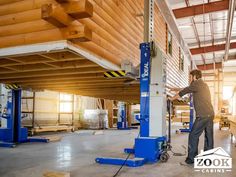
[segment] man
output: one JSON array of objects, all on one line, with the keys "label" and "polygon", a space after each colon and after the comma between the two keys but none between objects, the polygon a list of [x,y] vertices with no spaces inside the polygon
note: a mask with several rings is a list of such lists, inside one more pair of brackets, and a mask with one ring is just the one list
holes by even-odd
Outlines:
[{"label": "man", "polygon": [[190,78],[191,84],[187,87],[182,89],[178,88],[172,88],[168,87],[171,91],[175,91],[178,92],[175,96],[170,98],[171,102],[172,101],[181,97],[191,92],[193,96],[193,100],[194,108],[196,112],[196,118],[191,131],[189,135],[188,144],[188,155],[185,161],[186,164],[193,164],[194,162],[194,157],[199,154],[198,153],[198,148],[199,138],[203,131],[205,131],[204,151],[211,149],[213,149],[214,144],[213,135],[213,124],[214,112],[213,107],[211,103],[211,98],[209,88],[207,84],[202,80],[202,74],[200,70],[192,70],[190,73]]}]

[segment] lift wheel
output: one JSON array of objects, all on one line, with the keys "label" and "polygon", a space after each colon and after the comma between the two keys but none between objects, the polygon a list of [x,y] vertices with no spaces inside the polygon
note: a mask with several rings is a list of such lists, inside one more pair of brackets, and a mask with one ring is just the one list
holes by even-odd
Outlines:
[{"label": "lift wheel", "polygon": [[160,161],[164,163],[167,162],[170,156],[169,155],[167,152],[163,152],[160,157]]}]

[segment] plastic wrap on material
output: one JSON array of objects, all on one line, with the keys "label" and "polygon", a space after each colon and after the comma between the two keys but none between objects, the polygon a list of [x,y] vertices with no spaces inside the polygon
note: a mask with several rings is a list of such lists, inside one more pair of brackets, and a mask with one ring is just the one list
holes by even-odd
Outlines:
[{"label": "plastic wrap on material", "polygon": [[103,129],[108,128],[108,112],[107,110],[93,109],[85,109],[83,118],[82,122],[83,128],[92,129]]}]

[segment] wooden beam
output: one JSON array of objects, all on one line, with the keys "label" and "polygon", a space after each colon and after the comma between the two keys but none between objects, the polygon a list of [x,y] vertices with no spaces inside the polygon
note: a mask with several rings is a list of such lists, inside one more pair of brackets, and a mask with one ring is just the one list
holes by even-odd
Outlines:
[{"label": "wooden beam", "polygon": [[88,18],[92,17],[93,15],[93,5],[87,0],[80,0],[78,1],[71,1],[67,3],[62,4],[62,6],[65,10],[65,12],[69,14],[73,17],[77,19]]},{"label": "wooden beam", "polygon": [[64,34],[66,38],[67,39],[73,42],[84,42],[91,41],[92,39],[92,31],[86,26],[71,26],[67,27],[67,30],[65,30],[65,34]]},{"label": "wooden beam", "polygon": [[86,74],[100,72],[105,72],[106,70],[100,67],[93,67],[89,68],[82,68],[64,69],[52,71],[39,71],[25,72],[21,72],[6,74],[0,74],[0,78],[3,79],[20,78],[41,77],[39,76],[58,76],[63,75],[80,74]]},{"label": "wooden beam", "polygon": [[[72,90],[74,89],[79,90],[84,92],[88,92],[93,93],[91,92],[98,93],[106,93],[110,92],[114,94],[118,94],[122,93],[123,94],[127,94],[125,93],[129,91],[132,92],[132,90],[135,94],[135,91],[140,90],[140,86],[138,85],[125,85],[125,84],[118,86],[108,85],[104,87],[89,87],[79,88],[79,86],[67,85],[63,86],[60,84],[59,84],[57,89],[60,90]],[[55,89],[55,87],[52,87],[52,89]],[[39,88],[38,86],[35,87]],[[51,88],[49,87],[48,87],[46,88]]]},{"label": "wooden beam", "polygon": [[72,52],[68,51],[63,51],[59,52],[55,52],[51,53],[39,54],[42,56],[48,58],[54,59],[58,61],[63,61],[65,59],[73,59],[80,58],[84,58],[83,56],[77,53],[76,54]]},{"label": "wooden beam", "polygon": [[[194,48],[190,49],[191,54],[194,55],[206,53],[212,52],[225,50],[225,44],[220,44],[218,45],[213,45],[204,47]],[[236,42],[234,42],[230,44],[230,49],[235,49],[236,47]]]},{"label": "wooden beam", "polygon": [[[79,85],[85,85],[87,84],[94,85],[111,84],[109,85],[120,83],[120,84],[124,84],[125,80],[124,79],[120,79],[108,80],[104,78],[97,78],[85,79],[73,78],[69,78],[71,79],[52,80],[48,81],[42,80],[38,80],[31,82],[26,81],[20,82],[19,82],[22,85],[36,85],[34,86],[41,85],[47,85],[45,86],[52,85],[70,84]],[[19,83],[18,82],[13,82],[15,83]]]},{"label": "wooden beam", "polygon": [[42,31],[16,35],[10,36],[2,37],[0,41],[0,48],[2,48],[12,46],[24,45],[38,43],[53,41],[64,40],[68,39],[72,41],[77,41],[81,42],[90,41],[92,37],[92,32],[85,26],[80,25],[82,26],[71,26],[68,28],[55,29]]},{"label": "wooden beam", "polygon": [[54,63],[63,62],[69,62],[82,61],[86,59],[82,58],[73,58],[63,59],[63,57],[60,61],[54,60],[49,59],[45,58],[38,59],[38,57],[32,56],[30,60],[30,57],[29,60],[25,61],[23,59],[23,63],[21,60],[17,60],[17,58],[15,61],[10,58],[1,58],[0,61],[0,65],[1,67],[10,66],[27,65],[34,64],[38,64],[42,63],[44,64],[51,65],[51,67]]},{"label": "wooden beam", "polygon": [[[50,85],[25,85],[21,84],[21,86],[27,86],[28,88],[32,88],[49,89],[54,89],[56,88],[60,90],[60,89],[64,89],[63,90],[67,88],[68,89],[75,89],[84,90],[82,89],[86,90],[93,89],[99,90],[98,89],[104,90],[102,89],[110,89],[108,88],[112,85],[113,87],[111,88],[112,90],[115,86],[116,88],[118,87],[122,87],[123,89],[124,85],[123,83],[106,83],[100,84],[102,83],[96,84],[80,84],[72,83],[68,84],[67,82],[67,84],[61,83],[62,84]],[[134,89],[133,91],[135,91]]]},{"label": "wooden beam", "polygon": [[[212,64],[198,65],[197,66],[198,69],[201,70],[213,70],[214,69],[214,65],[212,62]],[[215,69],[219,69],[222,68],[222,64],[220,61],[219,63],[215,63]]]},{"label": "wooden beam", "polygon": [[56,4],[57,3],[53,0],[22,0],[14,3],[6,4],[0,6],[0,16],[11,14],[13,14],[17,13],[34,9],[41,8],[42,5],[48,3]]},{"label": "wooden beam", "polygon": [[57,75],[57,77],[53,76],[39,76],[27,78],[19,78],[21,77],[13,78],[0,78],[0,82],[3,83],[15,83],[32,82],[37,82],[53,81],[70,80],[75,80],[82,81],[86,80],[87,81],[91,79],[104,79],[103,71],[101,71],[101,72],[81,74],[70,74],[66,75],[60,74],[62,75]]},{"label": "wooden beam", "polygon": [[61,27],[65,27],[71,25],[73,23],[74,19],[67,14],[62,7],[58,5],[48,4],[44,4],[41,8],[42,19],[46,20],[47,21],[55,26],[60,28]]},{"label": "wooden beam", "polygon": [[6,66],[17,65],[22,64],[20,62],[11,60],[4,58],[0,58],[0,66],[2,67]]},{"label": "wooden beam", "polygon": [[[44,88],[42,89],[45,90],[55,90],[59,92],[74,92],[75,94],[84,95],[92,95],[94,96],[107,95],[120,96],[118,95],[129,96],[139,96],[140,94],[138,89],[134,90],[133,89],[133,88],[128,89],[130,90],[124,89],[123,90],[126,90],[122,92],[121,88],[120,90],[115,90],[120,93],[116,93],[112,92],[110,88],[104,89],[104,91],[101,90],[103,89],[91,91],[85,91],[81,90],[78,88],[63,88],[57,87],[59,88]],[[43,88],[38,87],[34,87],[34,88],[31,89],[41,89]]]},{"label": "wooden beam", "polygon": [[8,4],[20,1],[23,1],[21,0],[1,0],[0,3],[0,5]]},{"label": "wooden beam", "polygon": [[180,18],[189,17],[203,14],[215,12],[221,11],[228,10],[229,6],[229,0],[220,0],[222,1],[211,2],[203,4],[200,4],[192,6],[176,9],[173,10],[173,12],[175,16],[177,19]]},{"label": "wooden beam", "polygon": [[[73,61],[67,62],[69,61],[57,62],[51,62],[50,64],[46,63],[31,64],[25,65],[20,65],[7,67],[10,69],[14,69],[12,70],[20,72],[37,71],[45,71],[50,70],[50,71],[63,69],[70,68],[81,68],[94,67],[99,66],[93,62],[92,62],[88,60],[84,60],[80,61]],[[0,74],[7,73],[14,73],[9,71],[10,72],[2,71],[0,69]]]}]

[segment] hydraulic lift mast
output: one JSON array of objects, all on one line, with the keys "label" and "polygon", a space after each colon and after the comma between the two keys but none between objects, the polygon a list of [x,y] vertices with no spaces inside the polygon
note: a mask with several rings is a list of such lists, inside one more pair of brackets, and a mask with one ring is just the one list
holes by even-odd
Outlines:
[{"label": "hydraulic lift mast", "polygon": [[166,78],[166,60],[161,50],[155,46],[153,41],[154,33],[153,35],[154,27],[154,12],[155,0],[144,0],[144,43],[140,44],[141,55],[140,68],[140,117],[136,118],[140,121],[140,131],[139,136],[135,139],[135,143],[133,148],[128,148],[123,151],[129,154],[135,154],[133,159],[124,158],[126,159],[118,158],[108,158],[104,157],[100,158],[96,158],[96,162],[102,164],[125,165],[133,167],[141,166],[147,163],[154,163],[161,159],[163,161],[167,161],[169,157],[166,151],[167,144],[166,129],[166,94],[165,90]]}]

